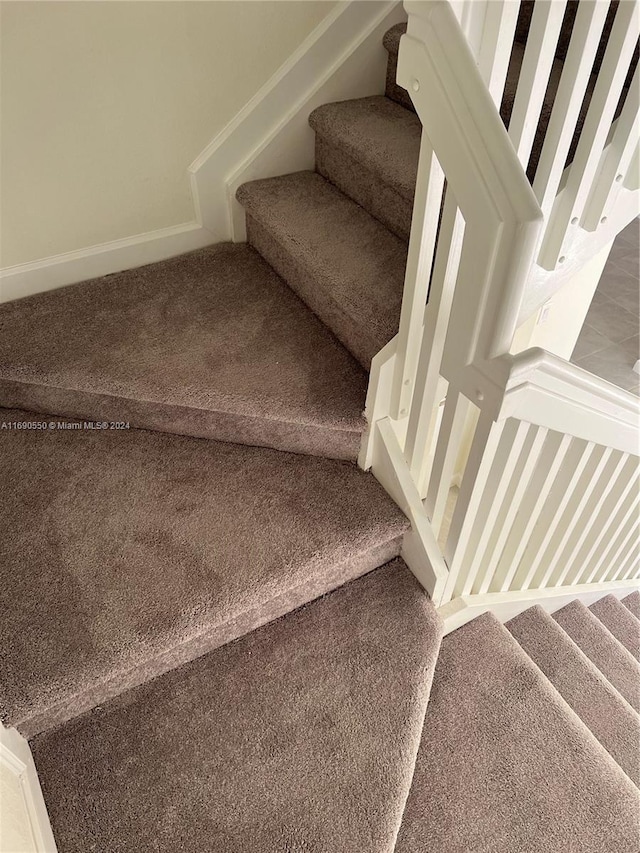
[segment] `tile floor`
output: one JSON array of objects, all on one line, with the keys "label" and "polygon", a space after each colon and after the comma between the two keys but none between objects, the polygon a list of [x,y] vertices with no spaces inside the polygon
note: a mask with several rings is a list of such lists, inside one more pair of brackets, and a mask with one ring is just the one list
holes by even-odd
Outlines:
[{"label": "tile floor", "polygon": [[640,376],[631,369],[640,356],[639,318],[640,308],[640,223],[635,219],[615,240],[572,356],[571,361],[592,373],[640,396]]}]

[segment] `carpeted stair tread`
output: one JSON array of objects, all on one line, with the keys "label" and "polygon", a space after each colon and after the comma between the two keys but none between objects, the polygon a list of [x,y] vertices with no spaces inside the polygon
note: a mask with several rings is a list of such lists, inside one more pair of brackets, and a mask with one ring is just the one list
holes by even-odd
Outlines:
[{"label": "carpeted stair tread", "polygon": [[397,333],[406,263],[407,245],[368,213],[318,174],[311,172],[300,172],[284,176],[255,181],[242,185],[237,192],[238,199],[246,209],[249,240],[307,304],[364,366],[368,367],[373,356]]},{"label": "carpeted stair tread", "polygon": [[[144,431],[1,430],[0,435],[0,579],[3,591],[0,619],[1,718],[30,735],[70,718],[116,694],[241,635],[396,557],[407,521],[374,478],[346,462]],[[35,421],[36,414],[4,410],[0,415],[2,423]]]},{"label": "carpeted stair tread", "polygon": [[400,559],[283,618],[120,697],[57,730],[35,738],[31,744],[59,849],[65,853],[84,853],[93,849],[123,853],[188,851],[196,853],[391,853],[409,787],[442,630],[440,617]]},{"label": "carpeted stair tread", "polygon": [[415,113],[405,109],[387,97],[375,96],[323,105],[311,113],[309,123],[316,133],[316,170],[401,237],[408,240],[416,180],[422,127]]},{"label": "carpeted stair tread", "polygon": [[640,619],[640,591],[637,590],[622,599],[622,602],[627,608],[636,618]]},{"label": "carpeted stair tread", "polygon": [[364,424],[362,413],[366,390],[366,375],[350,355],[253,249],[245,245],[220,244],[180,257],[51,292],[0,305],[0,405],[94,420],[127,421],[139,427],[355,460]]},{"label": "carpeted stair tread", "polygon": [[555,612],[552,616],[556,621],[632,707],[636,712],[640,712],[640,666],[630,653],[583,603],[576,600]]},{"label": "carpeted stair tread", "polygon": [[622,602],[612,595],[607,595],[590,606],[591,611],[632,655],[635,659],[640,661],[640,622]]},{"label": "carpeted stair tread", "polygon": [[488,612],[444,638],[435,674],[412,785],[396,847],[396,853],[522,853],[578,851],[593,853],[637,853],[638,790],[573,712],[504,627]]},{"label": "carpeted stair tread", "polygon": [[506,626],[522,648],[550,681],[569,705],[636,785],[640,785],[640,717],[612,686],[554,619],[539,606],[535,606],[509,621]]}]

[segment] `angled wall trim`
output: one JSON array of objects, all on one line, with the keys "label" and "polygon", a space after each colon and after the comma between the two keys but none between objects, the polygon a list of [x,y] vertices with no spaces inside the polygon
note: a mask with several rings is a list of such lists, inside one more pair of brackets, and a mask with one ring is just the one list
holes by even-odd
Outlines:
[{"label": "angled wall trim", "polygon": [[220,241],[245,239],[244,214],[235,200],[235,190],[242,181],[314,167],[314,137],[307,121],[309,113],[321,103],[383,93],[387,55],[382,45],[382,37],[386,29],[405,18],[401,3],[396,0],[346,0],[339,3],[228,125],[209,144],[188,169],[194,201],[195,217],[193,221],[0,270],[0,303],[169,258]]},{"label": "angled wall trim", "polygon": [[213,243],[215,239],[196,221],[166,228],[50,257],[37,261],[0,269],[0,302],[4,302],[132,268],[159,261]]},{"label": "angled wall trim", "polygon": [[308,124],[308,116],[315,107],[325,103],[384,93],[386,54],[381,38],[388,28],[406,18],[401,4],[395,0],[352,0],[339,3],[236,117],[205,149],[189,168],[198,218],[217,240],[245,240],[244,215],[234,196],[237,188],[244,181],[314,168],[314,135]]}]

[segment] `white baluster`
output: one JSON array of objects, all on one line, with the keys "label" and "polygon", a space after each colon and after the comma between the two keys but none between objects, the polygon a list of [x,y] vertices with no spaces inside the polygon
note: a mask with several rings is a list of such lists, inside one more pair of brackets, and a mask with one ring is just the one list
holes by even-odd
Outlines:
[{"label": "white baluster", "polygon": [[570,223],[577,223],[581,217],[596,174],[599,162],[621,93],[623,85],[638,38],[638,4],[633,0],[626,0],[619,4],[587,113],[573,160],[568,170],[566,184],[554,204],[541,247],[539,262],[545,269],[554,269],[561,255]]},{"label": "white baluster", "polygon": [[526,169],[536,133],[555,53],[557,43],[566,6],[566,0],[536,0],[525,49],[513,107],[509,123],[509,133],[522,165]]}]

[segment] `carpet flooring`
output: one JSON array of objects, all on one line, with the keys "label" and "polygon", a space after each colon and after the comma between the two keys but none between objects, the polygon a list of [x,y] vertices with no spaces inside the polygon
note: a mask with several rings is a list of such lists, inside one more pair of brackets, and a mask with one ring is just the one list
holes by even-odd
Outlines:
[{"label": "carpet flooring", "polygon": [[591,605],[590,609],[613,635],[633,656],[636,660],[640,661],[640,623],[627,607],[612,595],[608,595]]},{"label": "carpet flooring", "polygon": [[324,177],[373,215],[404,241],[409,238],[422,128],[416,115],[386,97],[375,96],[366,98],[324,105],[312,112],[308,120],[316,135],[316,170]]},{"label": "carpet flooring", "polygon": [[[535,607],[503,626],[489,612],[442,639],[442,620],[398,555],[409,522],[373,478],[353,466],[365,424],[362,415],[370,359],[397,333],[421,130],[407,94],[394,82],[401,25],[383,38],[389,55],[386,95],[321,106],[309,118],[316,140],[316,170],[248,182],[236,194],[246,213],[249,245],[220,244],[167,261],[0,306],[0,572],[0,718],[29,736],[60,853],[564,853],[639,853],[640,595],[603,599],[588,608],[577,600],[551,615]],[[531,6],[524,1],[501,114],[508,115]],[[553,75],[559,74],[568,36],[563,27]],[[102,422],[128,422],[130,429],[95,429]]]},{"label": "carpet flooring", "polygon": [[370,214],[315,172],[301,172],[290,175],[251,182],[240,187],[237,196],[247,213],[248,239],[340,340],[364,367],[368,368],[373,356],[397,333],[406,264],[407,245]]},{"label": "carpet flooring", "polygon": [[442,630],[436,611],[401,561],[396,561],[314,603],[127,694],[59,729],[31,741],[60,853],[138,853],[142,851],[204,853],[391,853],[409,787]]},{"label": "carpet flooring", "polygon": [[447,636],[441,645],[411,789],[395,850],[399,853],[584,853],[635,853],[638,849],[638,821],[640,792],[509,633],[489,612]]},{"label": "carpet flooring", "polygon": [[640,712],[640,665],[631,654],[587,607],[577,600],[553,614],[553,617],[608,680],[637,712]]},{"label": "carpet flooring", "polygon": [[245,245],[220,244],[181,257],[63,289],[0,305],[0,405],[95,420],[126,421],[137,427],[355,460],[364,426],[365,373],[331,334],[253,249]]},{"label": "carpet flooring", "polygon": [[526,611],[507,623],[507,627],[522,648],[550,681],[567,703],[635,784],[640,787],[640,717],[555,620],[539,606]]},{"label": "carpet flooring", "polygon": [[[106,431],[64,429],[51,431],[0,430],[0,585],[0,655],[2,719],[30,735],[61,722],[119,692],[232,639],[395,557],[408,522],[373,477],[344,462],[138,430]],[[4,410],[0,418],[3,423],[33,421],[34,414]]]}]

